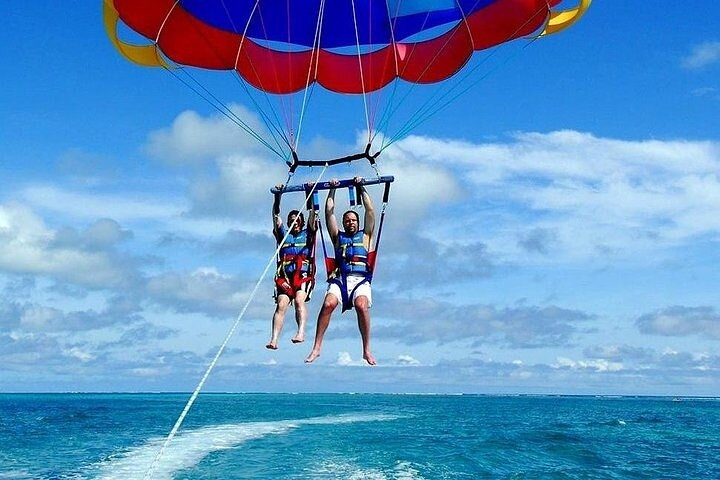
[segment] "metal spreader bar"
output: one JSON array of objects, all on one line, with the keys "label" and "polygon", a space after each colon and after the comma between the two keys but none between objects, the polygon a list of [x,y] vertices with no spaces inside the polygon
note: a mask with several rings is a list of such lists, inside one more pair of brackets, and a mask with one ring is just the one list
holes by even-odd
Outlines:
[{"label": "metal spreader bar", "polygon": [[[334,188],[347,188],[355,185],[354,179],[347,179],[345,180],[341,180],[334,184],[329,181],[319,182],[315,187],[315,191],[324,190],[328,190]],[[306,184],[301,185],[289,185],[283,186],[280,190],[276,187],[271,188],[270,191],[273,194],[283,194],[293,192],[308,191],[312,189],[312,185]],[[386,186],[394,181],[394,176],[380,176],[382,177],[368,179],[364,179],[359,183],[362,185],[386,184]]]}]

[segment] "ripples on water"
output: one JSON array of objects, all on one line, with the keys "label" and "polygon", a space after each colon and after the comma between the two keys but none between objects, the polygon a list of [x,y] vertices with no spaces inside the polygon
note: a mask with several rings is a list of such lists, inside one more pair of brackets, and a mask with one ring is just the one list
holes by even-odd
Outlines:
[{"label": "ripples on water", "polygon": [[[156,465],[154,479],[229,479],[233,478],[399,480],[434,479],[720,479],[720,402],[693,400],[677,402],[661,398],[521,397],[376,395],[244,395],[201,395],[183,427]],[[142,479],[185,402],[186,395],[0,395],[0,479]]]}]

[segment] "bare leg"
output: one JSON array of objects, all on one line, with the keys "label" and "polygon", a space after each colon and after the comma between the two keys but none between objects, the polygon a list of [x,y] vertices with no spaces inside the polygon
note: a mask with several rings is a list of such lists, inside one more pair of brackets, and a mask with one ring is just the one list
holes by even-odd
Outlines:
[{"label": "bare leg", "polygon": [[272,321],[272,335],[270,341],[266,344],[266,348],[274,350],[278,349],[278,339],[282,329],[287,308],[290,302],[290,298],[286,295],[281,294],[277,297],[275,310]]},{"label": "bare leg", "polygon": [[370,365],[376,365],[376,361],[370,350],[370,316],[367,297],[363,296],[359,296],[354,300],[354,305],[357,315],[359,331],[361,335],[363,352],[363,359]]},{"label": "bare leg", "polygon": [[337,298],[331,294],[326,294],[323,305],[318,317],[315,337],[313,349],[305,360],[306,363],[310,363],[320,356],[321,349],[324,335],[329,325],[331,316],[338,303]]},{"label": "bare leg", "polygon": [[307,315],[307,311],[305,303],[306,293],[301,291],[297,291],[295,299],[295,317],[298,328],[296,335],[290,340],[294,343],[302,343],[305,339],[305,331]]}]

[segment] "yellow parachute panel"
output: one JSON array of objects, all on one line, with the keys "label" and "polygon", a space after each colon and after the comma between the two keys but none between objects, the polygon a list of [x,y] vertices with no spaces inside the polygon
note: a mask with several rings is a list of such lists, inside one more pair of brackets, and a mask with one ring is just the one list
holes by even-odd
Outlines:
[{"label": "yellow parachute panel", "polygon": [[103,0],[103,16],[106,33],[108,37],[115,47],[124,57],[133,62],[145,66],[170,68],[168,64],[162,57],[158,49],[155,45],[135,45],[124,42],[119,39],[117,33],[117,27],[119,20],[119,15],[111,0]]},{"label": "yellow parachute panel", "polygon": [[551,12],[550,18],[544,31],[539,36],[543,36],[557,33],[569,27],[579,20],[589,8],[592,0],[581,0],[577,7],[570,9],[553,12]]}]

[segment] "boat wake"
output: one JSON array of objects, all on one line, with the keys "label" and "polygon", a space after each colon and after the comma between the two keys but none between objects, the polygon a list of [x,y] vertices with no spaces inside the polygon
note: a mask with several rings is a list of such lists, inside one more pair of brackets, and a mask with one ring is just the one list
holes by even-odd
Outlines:
[{"label": "boat wake", "polygon": [[[183,431],[176,435],[166,448],[162,456],[155,465],[153,471],[153,480],[170,480],[179,472],[193,467],[213,452],[234,448],[248,441],[262,438],[271,435],[281,435],[304,425],[337,424],[363,422],[390,421],[400,417],[389,415],[338,415],[332,416],[269,422],[254,422],[212,426]],[[146,443],[110,457],[93,468],[97,473],[91,477],[100,480],[127,480],[142,479],[150,468],[165,439],[164,437],[149,439]]]}]

